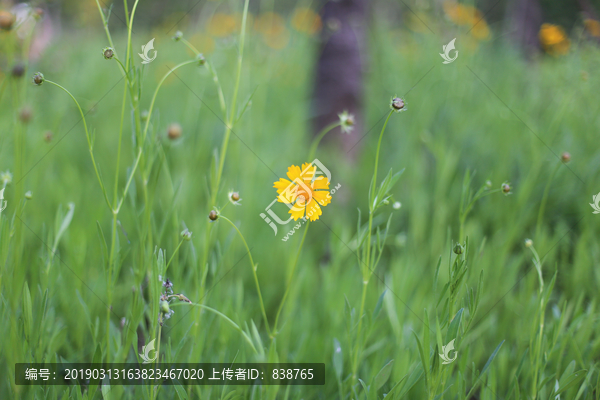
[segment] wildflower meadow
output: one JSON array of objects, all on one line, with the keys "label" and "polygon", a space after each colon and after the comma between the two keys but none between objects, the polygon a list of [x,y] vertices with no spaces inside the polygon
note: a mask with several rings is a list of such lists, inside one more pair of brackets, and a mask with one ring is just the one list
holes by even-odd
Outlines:
[{"label": "wildflower meadow", "polygon": [[599,123],[600,2],[587,0],[565,4],[537,1],[281,1],[255,0],[180,2],[97,0],[23,3],[0,1],[0,399],[253,399],[600,400],[600,180]]}]

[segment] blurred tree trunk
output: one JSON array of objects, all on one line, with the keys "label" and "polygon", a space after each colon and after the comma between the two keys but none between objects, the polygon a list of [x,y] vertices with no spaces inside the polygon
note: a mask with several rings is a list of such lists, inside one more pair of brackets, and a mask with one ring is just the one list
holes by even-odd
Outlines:
[{"label": "blurred tree trunk", "polygon": [[356,121],[355,128],[351,134],[342,136],[344,151],[349,151],[363,134],[363,124],[362,111],[364,92],[363,86],[364,54],[366,38],[366,32],[368,0],[341,0],[326,2],[321,13],[323,25],[320,54],[316,67],[315,84],[313,102],[313,120],[315,132],[319,132],[325,126],[338,120],[338,114],[346,110],[355,115]]},{"label": "blurred tree trunk", "polygon": [[509,30],[512,43],[524,51],[529,56],[540,51],[540,44],[538,35],[542,22],[542,8],[539,0],[513,0],[508,8]]}]

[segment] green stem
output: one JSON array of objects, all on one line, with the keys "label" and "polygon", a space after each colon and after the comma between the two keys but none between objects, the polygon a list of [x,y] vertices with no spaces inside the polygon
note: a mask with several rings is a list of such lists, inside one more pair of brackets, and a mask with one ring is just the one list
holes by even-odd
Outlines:
[{"label": "green stem", "polygon": [[[160,361],[160,345],[162,328],[163,314],[161,313],[159,319],[160,317],[160,320],[158,326],[157,346],[156,353],[157,356],[155,364],[155,368],[158,368],[158,365]],[[152,385],[152,399],[155,399],[158,394],[158,386],[156,385]]]},{"label": "green stem", "polygon": [[181,246],[184,240],[182,239],[175,250],[174,251],[171,257],[166,265],[165,270],[165,275],[168,268],[168,267],[176,254]]},{"label": "green stem", "polygon": [[94,168],[97,178],[102,190],[106,202],[109,208],[112,212],[112,207],[107,195],[107,193],[99,173],[98,169],[97,164],[94,157],[93,150],[93,146],[91,141],[91,137],[89,133],[86,121],[85,116],[80,105],[76,99],[67,89],[60,85],[54,82],[49,80],[44,81],[48,83],[58,87],[68,94],[75,103],[80,113],[84,126],[87,141],[90,154]]},{"label": "green stem", "polygon": [[376,156],[373,176],[372,181],[368,207],[369,211],[369,217],[366,248],[365,257],[361,266],[363,278],[363,285],[359,318],[357,329],[356,342],[354,356],[353,369],[352,373],[354,382],[356,381],[357,375],[359,346],[362,323],[366,300],[367,289],[370,277],[369,270],[370,272],[371,258],[371,237],[374,208],[372,203],[375,197],[375,192],[377,184],[377,175],[380,149],[384,132],[387,126],[389,120],[394,111],[395,110],[390,110],[380,133],[376,152]]},{"label": "green stem", "polygon": [[325,135],[333,129],[341,125],[341,122],[338,121],[330,124],[324,128],[322,130],[314,139],[310,148],[308,160],[306,161],[310,162],[313,160],[318,146],[321,141]]},{"label": "green stem", "polygon": [[[225,100],[223,90],[217,75],[216,71],[209,61],[206,61],[205,64],[212,76],[213,80],[215,83],[218,91],[219,101],[220,108],[223,114],[223,118],[227,120],[227,114]],[[202,54],[188,41],[184,38],[179,39],[193,52],[197,55]]]},{"label": "green stem", "polygon": [[248,245],[244,237],[236,225],[230,220],[223,215],[219,215],[219,218],[224,220],[228,222],[237,232],[241,239],[248,253],[257,292],[259,299],[261,310],[264,320],[267,332],[271,338],[272,337],[266,312],[261,292],[258,278],[257,273],[257,266],[254,262]]},{"label": "green stem", "polygon": [[170,307],[178,306],[183,305],[188,305],[197,307],[202,308],[213,313],[222,318],[230,324],[237,331],[242,334],[242,335],[246,341],[250,346],[255,353],[258,354],[258,352],[253,343],[251,338],[249,337],[247,333],[242,330],[236,323],[224,314],[215,309],[202,304],[192,303],[186,303],[182,303],[170,304]]},{"label": "green stem", "polygon": [[539,239],[540,237],[541,226],[546,205],[550,186],[557,172],[561,165],[561,163],[558,163],[553,170],[546,184],[539,209],[536,227],[535,240]]},{"label": "green stem", "polygon": [[297,253],[296,257],[286,284],[286,288],[280,304],[276,315],[274,327],[275,336],[278,332],[278,324],[279,318],[290,290],[292,282],[298,263],[305,239],[307,235],[308,229],[310,225],[310,222],[308,222],[304,231]]}]

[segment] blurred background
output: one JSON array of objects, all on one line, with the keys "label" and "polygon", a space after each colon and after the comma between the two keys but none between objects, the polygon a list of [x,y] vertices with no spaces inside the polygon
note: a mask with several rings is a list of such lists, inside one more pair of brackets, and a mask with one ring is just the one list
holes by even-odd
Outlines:
[{"label": "blurred background", "polygon": [[[419,369],[419,354],[412,331],[422,333],[426,308],[432,325],[458,233],[463,178],[470,170],[475,191],[489,180],[494,190],[509,181],[512,195],[494,194],[476,203],[464,226],[471,248],[462,296],[483,277],[481,300],[470,334],[463,339],[449,383],[475,378],[501,340],[505,341],[483,383],[470,399],[517,398],[515,381],[531,393],[533,370],[517,368],[531,353],[539,306],[538,278],[523,240],[530,238],[543,260],[543,280],[558,276],[548,305],[540,397],[548,397],[573,360],[587,382],[567,391],[564,398],[598,399],[599,317],[600,254],[598,217],[588,203],[600,189],[599,114],[600,0],[385,1],[381,0],[298,1],[250,0],[237,110],[245,110],[232,132],[217,204],[227,204],[227,190],[239,191],[243,204],[223,211],[242,230],[255,260],[268,318],[273,321],[301,235],[284,242],[280,238],[293,224],[282,227],[277,237],[259,215],[275,197],[274,183],[290,166],[305,163],[312,138],[346,109],[356,116],[354,130],[346,135],[336,127],[318,148],[317,157],[332,173],[332,185],[342,184],[307,236],[276,343],[280,361],[325,362],[328,372],[325,387],[297,387],[252,398],[364,398],[348,394],[351,357],[362,284],[356,256],[357,207],[364,223],[378,137],[393,96],[403,97],[408,111],[392,115],[383,138],[378,174],[405,168],[386,210],[373,221],[383,229],[390,213],[394,213],[380,264],[369,288],[366,311],[372,318],[358,373],[366,383],[391,359],[396,360],[388,382],[376,390],[380,399],[403,377]],[[176,291],[219,310],[243,326],[255,322],[266,348],[270,347],[245,249],[234,230],[220,221],[214,227],[208,256],[204,247],[214,155],[222,147],[224,126],[219,94],[209,70],[187,65],[164,80],[151,117],[150,140],[158,149],[149,202],[143,196],[141,179],[135,178],[118,219],[119,266],[113,284],[107,279],[105,241],[110,239],[112,217],[95,177],[80,116],[70,97],[51,85],[33,86],[30,79],[36,71],[67,88],[80,103],[94,138],[94,153],[112,199],[112,176],[120,176],[119,195],[136,160],[135,116],[126,102],[121,165],[115,163],[123,100],[123,78],[114,60],[104,60],[102,50],[109,46],[96,0],[39,1],[26,4],[0,0],[0,169],[9,207],[2,212],[0,225],[2,374],[0,398],[76,398],[77,389],[15,387],[13,363],[50,360],[89,362],[106,339],[108,306],[110,357],[133,360],[148,337],[152,310],[148,284],[156,248],[176,255],[168,271]],[[148,110],[156,86],[172,67],[197,55],[172,37],[179,31],[216,69],[228,105],[235,89],[243,1],[144,1],[139,3],[132,32],[132,49],[142,88],[139,93],[140,111]],[[237,332],[210,313],[197,324],[197,314],[178,307],[162,333],[166,359],[186,362],[257,361]],[[128,36],[123,2],[100,1],[117,53],[125,54]],[[252,397],[249,388],[186,388],[190,398]],[[206,255],[210,295],[200,300],[196,278]],[[427,399],[424,381],[418,380],[395,398]],[[151,398],[140,388],[114,387],[113,398]],[[142,67],[137,54],[153,37],[157,60]],[[457,59],[442,65],[443,46],[455,38]],[[149,246],[140,222],[148,212],[153,240]],[[179,248],[181,230],[194,231],[193,239]],[[168,387],[158,398],[184,398]],[[26,333],[26,319],[34,320],[35,340]],[[443,399],[463,390],[457,382]],[[286,207],[277,203],[277,214],[286,215]],[[99,390],[88,398],[104,398]]]}]

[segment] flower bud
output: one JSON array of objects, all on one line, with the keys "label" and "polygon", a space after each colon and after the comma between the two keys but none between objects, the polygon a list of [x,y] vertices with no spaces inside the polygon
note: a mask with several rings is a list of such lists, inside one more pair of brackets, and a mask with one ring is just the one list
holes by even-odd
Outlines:
[{"label": "flower bud", "polygon": [[53,133],[50,131],[46,131],[44,134],[44,140],[48,143],[50,143],[52,141],[53,137]]},{"label": "flower bud", "polygon": [[525,241],[525,245],[528,249],[529,248],[533,245],[533,241],[530,239],[526,239]]},{"label": "flower bud", "polygon": [[218,219],[218,215],[216,211],[215,210],[211,210],[208,216],[208,218],[212,221],[216,221]]},{"label": "flower bud", "polygon": [[464,249],[463,248],[458,242],[454,247],[453,252],[458,255],[462,254]]},{"label": "flower bud", "polygon": [[206,62],[205,58],[202,53],[199,53],[196,57],[196,61],[197,61],[199,66],[201,66],[205,64]]},{"label": "flower bud", "polygon": [[114,49],[110,47],[108,47],[103,49],[103,54],[104,58],[108,60],[113,58],[114,54]]},{"label": "flower bud", "polygon": [[486,189],[491,189],[492,185],[492,184],[491,180],[487,180],[485,184]]},{"label": "flower bud", "polygon": [[44,11],[43,9],[38,7],[39,8],[35,8],[33,12],[33,15],[36,20],[42,19],[44,15]]},{"label": "flower bud", "polygon": [[145,122],[149,117],[149,111],[147,110],[143,110],[140,115],[141,120]]},{"label": "flower bud", "polygon": [[11,72],[13,77],[17,78],[21,78],[24,75],[25,71],[25,67],[23,63],[19,62],[17,62],[13,67]]},{"label": "flower bud", "polygon": [[24,123],[28,123],[31,119],[33,114],[31,107],[27,106],[24,106],[20,111],[19,115],[19,119]]},{"label": "flower bud", "polygon": [[33,79],[32,80],[35,85],[40,86],[45,80],[44,76],[41,72],[37,72],[37,73],[33,75]]},{"label": "flower bud", "polygon": [[8,31],[9,30],[11,30],[16,20],[15,16],[11,13],[4,11],[0,11],[0,29]]},{"label": "flower bud", "polygon": [[160,304],[160,309],[162,313],[166,314],[170,312],[169,302],[163,300]]},{"label": "flower bud", "polygon": [[178,41],[183,37],[183,33],[181,31],[177,31],[173,37],[172,38],[173,41]]},{"label": "flower bud", "polygon": [[27,191],[24,196],[26,198],[24,199],[31,200],[32,198],[32,191]]},{"label": "flower bud", "polygon": [[169,125],[167,133],[169,139],[173,140],[178,139],[180,136],[181,138],[182,130],[181,126],[177,123],[172,123],[174,124]]},{"label": "flower bud", "polygon": [[393,207],[395,210],[396,208],[396,210],[401,208],[401,203],[397,201],[395,203],[394,201]]},{"label": "flower bud", "polygon": [[511,188],[509,184],[508,183],[504,183],[501,185],[501,189],[504,194],[509,194],[511,190]]},{"label": "flower bud", "polygon": [[240,199],[239,193],[237,192],[233,192],[231,195],[231,200],[234,201],[239,201]]},{"label": "flower bud", "polygon": [[404,100],[398,97],[396,97],[392,99],[391,103],[391,107],[394,111],[399,112],[404,111],[405,109],[405,105]]},{"label": "flower bud", "polygon": [[181,233],[181,235],[182,239],[186,241],[190,241],[192,237],[192,231],[191,233],[188,229],[184,229]]},{"label": "flower bud", "polygon": [[568,163],[570,161],[571,157],[570,153],[568,152],[563,152],[561,156],[561,161],[564,163]]}]

